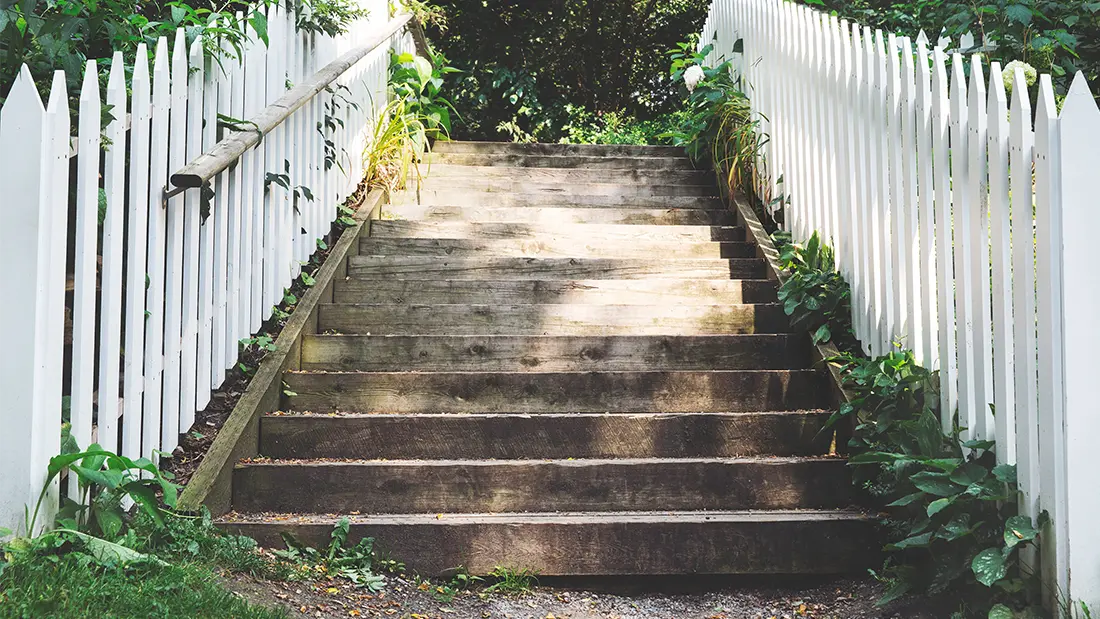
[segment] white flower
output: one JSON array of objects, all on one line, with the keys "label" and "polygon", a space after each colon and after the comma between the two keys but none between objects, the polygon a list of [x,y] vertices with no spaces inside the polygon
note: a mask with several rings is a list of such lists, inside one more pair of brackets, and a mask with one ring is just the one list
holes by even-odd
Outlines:
[{"label": "white flower", "polygon": [[1003,80],[1007,93],[1011,94],[1013,86],[1015,82],[1015,71],[1017,68],[1022,69],[1024,76],[1025,82],[1029,87],[1034,85],[1037,79],[1037,71],[1034,67],[1027,63],[1019,60],[1013,60],[1006,65],[1003,70]]},{"label": "white flower", "polygon": [[692,93],[698,85],[705,77],[703,69],[698,65],[691,65],[684,73],[684,80],[689,92]]}]

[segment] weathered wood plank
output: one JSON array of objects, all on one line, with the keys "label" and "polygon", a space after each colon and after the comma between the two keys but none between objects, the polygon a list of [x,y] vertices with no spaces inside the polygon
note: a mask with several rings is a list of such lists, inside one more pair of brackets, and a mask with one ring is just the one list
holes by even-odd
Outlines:
[{"label": "weathered wood plank", "polygon": [[[880,543],[872,519],[856,512],[803,511],[582,514],[509,514],[352,516],[350,543],[368,535],[378,539],[381,549],[407,562],[408,568],[422,575],[444,575],[460,564],[475,574],[486,574],[501,565],[529,568],[543,576],[563,575],[714,574],[823,574],[859,572],[878,564]],[[282,547],[282,532],[320,547],[327,543],[336,519],[332,518],[291,517],[271,522],[234,520],[222,524],[230,531],[254,537],[264,547]]]},{"label": "weathered wood plank", "polygon": [[552,511],[564,508],[587,512],[636,511],[659,505],[666,510],[819,509],[846,507],[850,499],[851,484],[844,459],[818,458],[715,459],[671,458],[576,460],[459,460],[360,462],[294,462],[253,463],[238,467],[234,472],[235,508],[252,512],[343,513],[482,513]]},{"label": "weathered wood plank", "polygon": [[602,305],[592,306],[559,304],[553,305],[392,305],[326,304],[321,306],[318,318],[319,331],[371,335],[688,335],[755,333],[773,333],[785,331],[789,324],[779,304],[755,305],[707,305],[660,307],[637,305]]},{"label": "weathered wood plank", "polygon": [[737,220],[732,212],[724,210],[683,209],[601,208],[544,207],[535,209],[526,207],[417,205],[407,204],[386,209],[387,213],[397,220],[497,223],[520,223],[532,225],[589,224],[678,225],[735,226]]},{"label": "weathered wood plank", "polygon": [[595,243],[615,241],[639,242],[644,241],[666,241],[683,243],[698,242],[737,242],[746,240],[744,228],[723,226],[632,225],[594,224],[508,223],[445,222],[389,220],[376,222],[372,227],[371,237],[411,238],[437,238],[458,239],[462,238],[495,239],[565,237]]},{"label": "weathered wood plank", "polygon": [[490,180],[509,180],[524,184],[537,184],[554,183],[572,190],[577,183],[640,185],[703,185],[713,190],[716,181],[713,172],[701,170],[590,169],[574,168],[509,167],[487,166],[452,165],[435,163],[424,168],[427,179],[443,181],[448,184],[453,180],[457,182],[472,182]]},{"label": "weathered wood plank", "polygon": [[433,145],[433,152],[439,154],[479,154],[502,155],[551,155],[555,156],[572,155],[607,157],[681,157],[687,160],[685,151],[682,147],[635,145],[609,145],[530,143],[441,141]]},{"label": "weathered wood plank", "polygon": [[472,153],[443,153],[436,151],[425,157],[425,161],[433,165],[438,164],[458,165],[545,168],[616,169],[651,170],[691,170],[695,168],[687,157],[639,156],[622,156],[618,157],[582,155],[496,155]]},{"label": "weathered wood plank", "polygon": [[671,241],[603,241],[580,238],[544,237],[540,236],[535,238],[495,239],[477,239],[395,238],[385,237],[365,238],[360,241],[361,254],[383,256],[443,256],[466,257],[491,256],[593,258],[647,258],[657,255],[672,255],[682,258],[752,258],[756,256],[755,245],[742,242],[721,242],[687,243]]},{"label": "weathered wood plank", "polygon": [[828,453],[833,435],[821,431],[830,413],[826,411],[805,412],[703,413],[675,414],[482,414],[460,415],[434,414],[412,415],[306,415],[286,414],[270,415],[262,418],[260,453],[271,458],[450,459],[634,458],[669,457],[809,456]]},{"label": "weathered wood plank", "polygon": [[334,303],[506,304],[550,304],[565,303],[588,304],[636,304],[653,305],[770,303],[776,301],[776,283],[766,279],[694,279],[566,280],[431,280],[390,278],[373,280],[347,279],[335,282]]},{"label": "weathered wood plank", "polygon": [[829,403],[829,395],[821,373],[812,370],[712,371],[552,373],[475,373],[453,372],[427,373],[314,373],[288,372],[283,376],[293,395],[284,400],[286,410],[322,412],[455,413],[516,412],[520,413],[641,412],[728,412],[813,409]]},{"label": "weathered wood plank", "polygon": [[384,278],[425,279],[542,279],[546,280],[598,278],[613,279],[662,278],[713,279],[727,277],[731,279],[751,279],[761,277],[763,270],[761,262],[755,259],[673,259],[661,261],[656,259],[562,258],[501,257],[483,258],[420,256],[356,256],[349,261],[348,276],[367,279]]},{"label": "weathered wood plank", "polygon": [[522,192],[515,193],[460,191],[423,187],[419,192],[411,191],[393,193],[392,202],[396,204],[436,204],[462,206],[564,206],[580,208],[671,208],[722,209],[725,205],[716,197],[678,196],[616,196],[585,194],[578,195],[566,194]]},{"label": "weathered wood plank", "polygon": [[708,197],[717,196],[718,191],[714,185],[661,184],[655,182],[634,184],[628,181],[620,182],[572,182],[567,184],[557,181],[538,181],[507,177],[503,178],[485,177],[464,177],[460,178],[438,177],[429,174],[423,179],[422,187],[428,190],[439,190],[464,193],[478,193],[487,194],[513,192],[518,193],[531,193],[567,197],[582,195],[608,196],[612,198],[635,197],[679,196],[684,197]]},{"label": "weathered wood plank", "polygon": [[804,338],[782,334],[685,336],[640,336],[635,334],[618,336],[464,336],[449,334],[437,336],[325,335],[308,336],[303,340],[302,370],[376,371],[539,371],[777,369],[788,367],[805,367],[809,351]]}]

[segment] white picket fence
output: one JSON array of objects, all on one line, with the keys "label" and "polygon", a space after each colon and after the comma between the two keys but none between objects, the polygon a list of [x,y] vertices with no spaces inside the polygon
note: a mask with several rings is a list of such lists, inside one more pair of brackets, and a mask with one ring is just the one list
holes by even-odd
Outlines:
[{"label": "white picket fence", "polygon": [[[389,28],[389,6],[384,0],[366,0],[369,16],[356,21],[345,35],[333,38],[296,29],[293,12],[275,7],[267,12],[269,44],[249,43],[241,60],[209,58],[198,42],[188,47],[181,29],[173,41],[158,40],[151,69],[144,46],[136,51],[132,80],[127,84],[122,53],[113,56],[105,98],[98,77],[107,68],[88,61],[76,120],[70,121],[64,74],[57,71],[45,108],[27,69],[23,69],[0,113],[0,256],[8,302],[0,305],[0,320],[7,332],[0,381],[5,403],[0,412],[0,526],[19,531],[24,523],[24,508],[38,501],[49,458],[59,453],[63,393],[70,394],[72,434],[82,448],[94,442],[135,459],[172,451],[237,361],[239,340],[257,332],[337,216],[336,209],[362,180],[362,156],[370,125],[385,104],[390,48],[412,51],[411,36],[400,32],[347,70],[328,91],[320,92],[210,183],[213,193],[205,220],[199,188],[166,197],[170,174],[213,147],[219,138],[219,115],[247,120],[338,57]],[[71,382],[63,385],[67,279],[71,282]],[[290,186],[309,188],[313,201],[268,181],[268,174],[288,174]],[[109,104],[113,121],[101,132],[101,108]],[[76,212],[75,229],[68,229],[70,208]],[[70,186],[76,184],[75,204],[70,204]],[[45,506],[56,504],[56,488]]]},{"label": "white picket fence", "polygon": [[1100,406],[1094,392],[1093,359],[1100,350],[1100,330],[1094,321],[1100,304],[1100,273],[1091,246],[1100,230],[1095,184],[1100,165],[1100,114],[1083,76],[1077,75],[1059,113],[1049,75],[1040,76],[1035,90],[1027,88],[1022,70],[1006,76],[999,65],[983,66],[981,57],[947,53],[951,42],[941,39],[932,50],[923,35],[915,41],[868,28],[798,4],[776,0],[714,0],[700,45],[716,42],[711,61],[730,59],[770,140],[766,147],[768,176],[759,193],[790,199],[783,213],[796,242],[818,230],[837,250],[838,268],[852,287],[855,332],[869,354],[882,355],[898,343],[914,351],[919,364],[941,371],[944,429],[949,431],[955,411],[969,438],[995,439],[998,460],[1018,464],[1021,511],[1033,517],[1046,510],[1053,521],[1043,540],[1043,577],[1059,595],[1100,607],[1100,530],[1092,521],[1100,511],[1100,487],[1091,476],[1092,452],[1100,443]]}]

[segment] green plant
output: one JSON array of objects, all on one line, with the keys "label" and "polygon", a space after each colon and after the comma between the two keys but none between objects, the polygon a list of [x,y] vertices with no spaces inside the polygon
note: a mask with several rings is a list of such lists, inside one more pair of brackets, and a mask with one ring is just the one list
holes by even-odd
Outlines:
[{"label": "green plant", "polygon": [[[380,591],[385,587],[386,578],[374,569],[378,563],[373,538],[362,538],[355,546],[347,547],[350,524],[348,518],[342,518],[335,526],[331,534],[331,540],[327,549],[322,550],[302,544],[289,534],[284,534],[283,538],[287,548],[276,552],[276,556],[287,561],[311,568],[314,572],[347,579],[356,585],[374,591]],[[396,569],[396,562],[390,562],[390,567]]]},{"label": "green plant", "polygon": [[389,84],[393,97],[406,101],[405,112],[419,119],[424,127],[425,136],[430,139],[445,139],[450,135],[452,114],[456,114],[454,107],[441,93],[444,82],[444,76],[459,72],[455,68],[448,66],[446,58],[436,52],[430,59],[408,53],[402,54],[392,53],[391,58]]},{"label": "green plant", "polygon": [[497,566],[487,575],[495,581],[483,590],[483,595],[498,593],[510,595],[524,595],[530,593],[537,584],[537,574],[527,569],[518,569],[501,566]]},{"label": "green plant", "polygon": [[460,593],[469,590],[471,586],[484,581],[483,578],[470,574],[468,570],[464,567],[460,567],[454,570],[454,573],[448,581],[439,585],[432,585],[430,581],[425,581],[420,584],[420,589],[428,591],[439,601],[443,603],[450,603]]},{"label": "green plant", "polygon": [[565,109],[569,122],[561,128],[564,134],[559,141],[566,143],[605,144],[629,144],[650,145],[668,144],[670,140],[666,136],[682,119],[684,112],[680,111],[659,116],[651,120],[641,120],[629,115],[624,111],[614,111],[603,113],[592,113],[583,107],[567,103]]},{"label": "green plant", "polygon": [[855,343],[849,324],[851,314],[849,286],[835,269],[833,251],[822,242],[815,231],[805,245],[791,244],[789,233],[774,233],[772,237],[780,254],[779,259],[780,265],[789,275],[778,291],[778,301],[783,304],[784,312],[790,319],[791,327],[809,332],[815,344],[834,341],[846,350],[854,349]]},{"label": "green plant", "polygon": [[992,440],[961,440],[962,428],[956,427],[951,435],[942,434],[939,413],[939,375],[916,364],[910,351],[897,351],[873,360],[846,354],[832,360],[840,366],[845,386],[853,396],[829,421],[828,428],[841,419],[854,418],[849,463],[855,467],[855,479],[878,503],[885,504],[890,516],[883,522],[891,542],[885,547],[891,554],[880,577],[891,584],[880,603],[885,603],[911,592],[943,593],[950,590],[961,598],[960,616],[995,615],[989,609],[1025,610],[1034,598],[1033,580],[1019,568],[1019,549],[1036,542],[1039,526],[1016,512],[1016,473],[1014,465],[996,464]]}]

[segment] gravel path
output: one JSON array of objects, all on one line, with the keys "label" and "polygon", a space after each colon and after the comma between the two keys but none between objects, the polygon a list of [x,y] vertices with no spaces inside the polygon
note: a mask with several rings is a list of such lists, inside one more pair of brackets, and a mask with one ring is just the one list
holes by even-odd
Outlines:
[{"label": "gravel path", "polygon": [[[615,582],[614,592],[573,587],[605,583],[555,583],[555,587],[541,586],[528,594],[518,595],[463,593],[444,604],[430,593],[431,585],[393,577],[384,593],[372,595],[340,581],[313,583],[275,583],[234,576],[226,585],[255,603],[287,606],[292,617],[392,617],[396,619],[823,619],[944,619],[951,611],[926,600],[913,600],[881,610],[874,606],[882,587],[870,579],[822,579],[797,582],[786,579],[765,579],[664,583],[652,580]],[[674,589],[679,592],[645,593],[636,590]],[[700,590],[682,591],[685,584]]]}]

